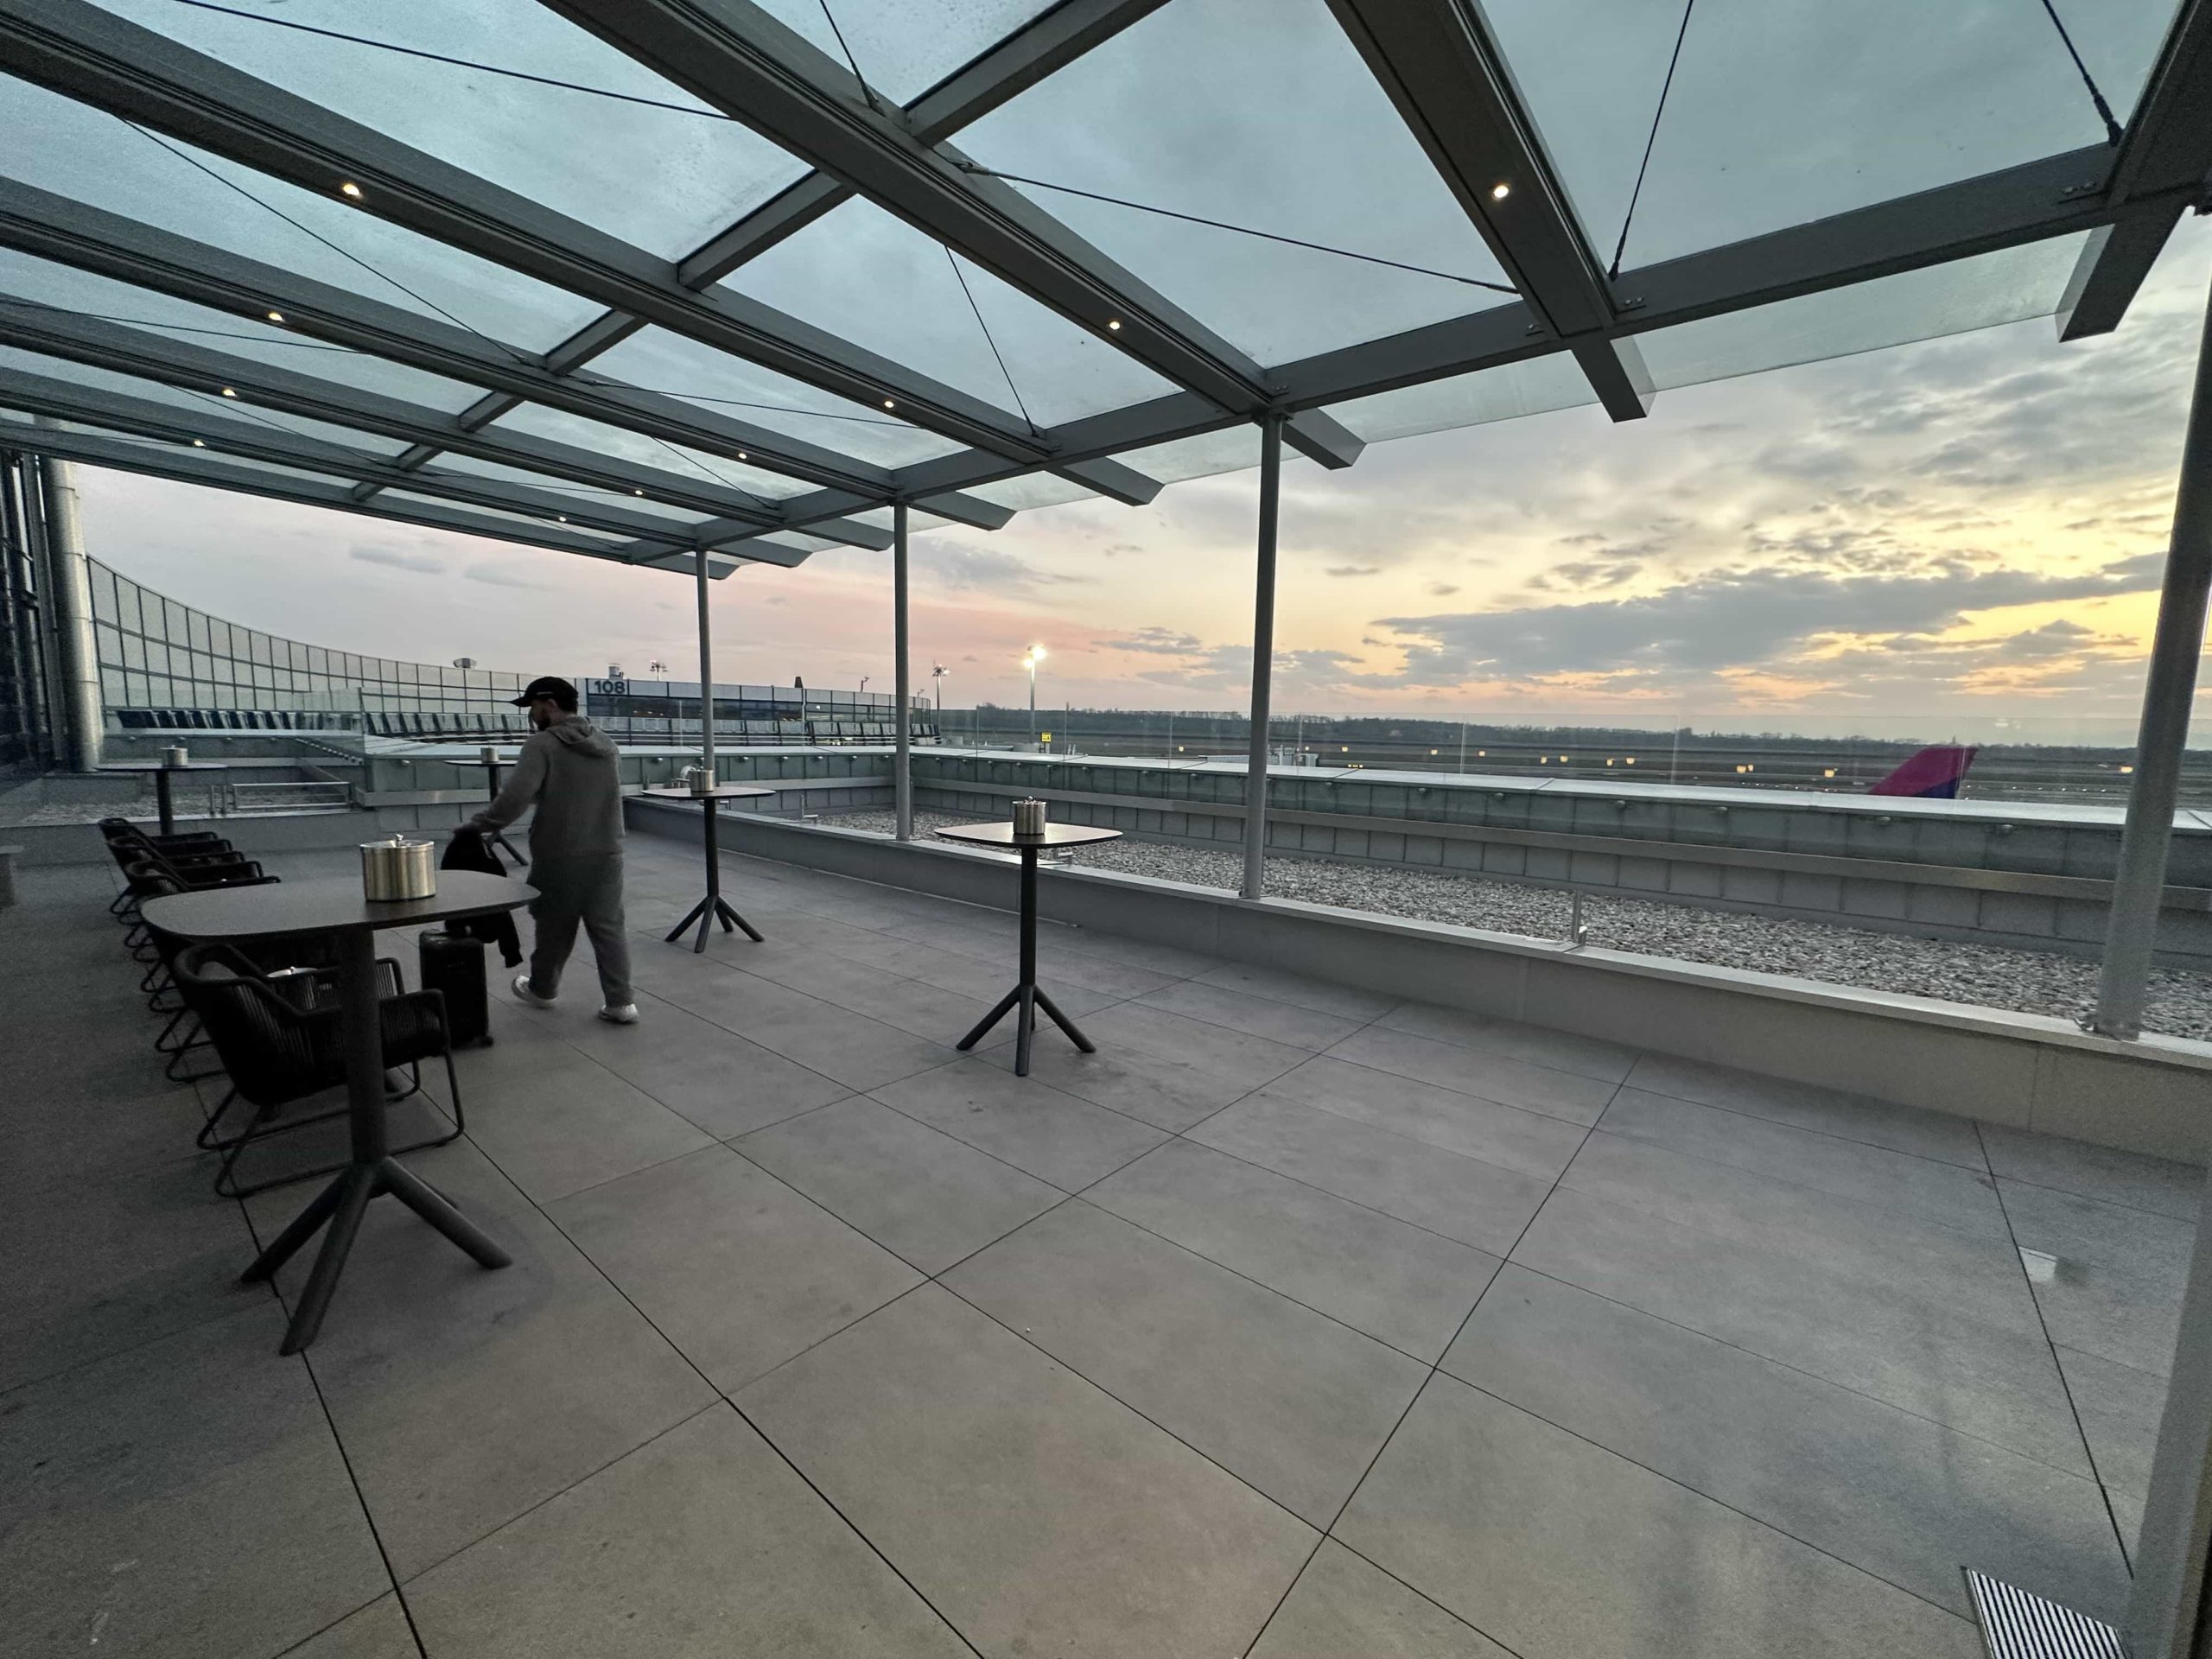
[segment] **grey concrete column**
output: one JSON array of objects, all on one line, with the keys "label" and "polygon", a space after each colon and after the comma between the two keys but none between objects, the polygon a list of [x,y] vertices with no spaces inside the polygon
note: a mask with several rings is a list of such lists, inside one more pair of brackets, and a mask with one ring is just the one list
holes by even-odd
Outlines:
[{"label": "grey concrete column", "polygon": [[2145,693],[2135,762],[2094,1013],[2089,1024],[2101,1034],[2129,1039],[2139,1036],[2145,990],[2154,951],[2180,773],[2212,589],[2212,307],[2208,308],[2183,448],[2174,520]]},{"label": "grey concrete column", "polygon": [[897,715],[893,775],[896,839],[912,840],[913,825],[911,749],[912,709],[911,704],[908,506],[902,502],[894,504],[893,577],[894,681]]},{"label": "grey concrete column", "polygon": [[96,770],[101,762],[105,721],[92,602],[89,563],[83,540],[73,466],[67,461],[48,456],[41,463],[49,588],[47,601],[52,615],[69,770],[87,772]]},{"label": "grey concrete column", "polygon": [[1272,413],[1262,421],[1262,435],[1250,711],[1250,734],[1246,792],[1245,855],[1242,894],[1248,898],[1263,897],[1268,746],[1281,440],[1284,417]]},{"label": "grey concrete column", "polygon": [[703,548],[696,553],[696,584],[698,643],[701,683],[702,746],[702,763],[711,779],[717,780],[715,726],[714,691],[709,607],[709,559]]},{"label": "grey concrete column", "polygon": [[34,475],[29,460],[10,451],[0,451],[0,587],[4,587],[11,673],[16,683],[28,753],[41,766],[49,761],[53,746],[44,672],[37,577],[23,494]]}]

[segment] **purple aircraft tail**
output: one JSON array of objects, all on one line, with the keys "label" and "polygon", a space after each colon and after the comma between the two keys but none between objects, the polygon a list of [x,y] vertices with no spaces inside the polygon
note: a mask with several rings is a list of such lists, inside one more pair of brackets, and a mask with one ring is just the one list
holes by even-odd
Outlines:
[{"label": "purple aircraft tail", "polygon": [[1936,798],[1955,798],[1978,750],[1973,746],[1939,745],[1923,747],[1885,778],[1871,786],[1869,794]]}]

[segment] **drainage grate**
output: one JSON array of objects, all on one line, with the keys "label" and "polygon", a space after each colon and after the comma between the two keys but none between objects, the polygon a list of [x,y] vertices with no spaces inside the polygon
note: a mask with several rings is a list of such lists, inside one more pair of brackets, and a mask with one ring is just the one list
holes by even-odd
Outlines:
[{"label": "drainage grate", "polygon": [[1964,1576],[1976,1610],[1983,1640],[1991,1659],[2126,1659],[2119,1632],[2108,1625],[1968,1567],[1963,1569]]}]

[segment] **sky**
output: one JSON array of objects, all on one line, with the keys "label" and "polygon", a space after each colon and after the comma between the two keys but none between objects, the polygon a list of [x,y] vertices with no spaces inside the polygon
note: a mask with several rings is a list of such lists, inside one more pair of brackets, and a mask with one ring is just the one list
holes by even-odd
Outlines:
[{"label": "sky", "polygon": [[[2004,721],[2033,735],[2123,740],[2133,730],[2212,252],[2212,235],[2189,219],[2117,334],[2062,347],[2049,317],[1660,394],[1646,420],[1614,424],[1592,405],[1375,444],[1347,471],[1286,461],[1274,700],[1278,712],[1564,717],[1986,737]],[[1770,8],[1750,30],[1696,18],[1626,241],[1627,269],[2101,137],[2044,15],[2006,0]],[[1496,267],[1318,0],[1179,0],[961,133],[981,162],[1479,277]],[[245,623],[328,646],[525,671],[697,671],[688,578],[84,468],[90,550],[150,587]],[[1248,698],[1256,476],[1250,469],[1171,486],[1145,508],[1090,500],[1025,512],[996,533],[933,526],[913,540],[915,683],[941,664],[947,706],[1024,698],[1023,652],[1042,645],[1041,704],[1238,709]],[[734,272],[727,285],[1004,404],[1007,387],[973,325],[985,313],[1046,425],[1151,395],[1149,372],[971,269],[974,312],[935,244],[856,200]],[[1262,362],[1277,362],[1466,311],[1465,287],[1054,194],[1050,209]],[[1591,0],[1567,29],[1553,0],[1488,0],[1484,8],[1583,223],[1618,224],[1670,32],[1643,0]],[[717,679],[890,689],[889,555],[834,549],[791,570],[750,566],[713,589]],[[739,130],[591,99],[601,167],[562,168],[537,182],[565,210],[621,215],[640,237],[680,210],[712,223],[777,181]],[[278,60],[285,39],[248,22],[128,0],[202,44],[395,128],[396,135],[499,175],[503,110],[536,135],[547,112],[503,82],[499,102],[422,96],[416,60],[321,53]],[[198,215],[200,189],[263,257],[330,257],[251,211],[171,156],[150,150],[87,183],[81,141],[56,111],[44,162],[119,212]],[[629,73],[582,36],[499,29],[493,0],[456,11],[407,0],[390,28],[482,25],[470,49],[589,80]],[[855,56],[877,80],[973,50],[914,7],[849,4]],[[2124,0],[2080,34],[2089,66],[2126,106],[2172,11],[2168,0]],[[649,329],[600,365],[652,385],[702,367]],[[1030,9],[1025,0],[966,0],[941,12],[988,37]],[[721,147],[641,170],[628,160],[704,130]],[[444,303],[486,304],[447,269]],[[777,0],[794,28],[813,29],[813,4]],[[378,228],[378,259],[420,255]]]},{"label": "sky", "polygon": [[[1353,468],[1329,473],[1294,457],[1285,465],[1276,634],[1278,711],[1633,717],[1638,724],[1733,714],[1849,718],[1859,728],[2024,719],[2045,730],[2124,730],[2133,716],[2166,538],[2212,237],[2186,220],[2119,332],[2062,346],[2048,317],[1660,395],[1645,421],[1614,424],[1589,407],[1372,445]],[[79,470],[89,550],[155,588],[253,626],[339,648],[528,671],[696,673],[692,594],[688,578],[89,468]],[[1025,512],[997,533],[948,527],[914,537],[912,635],[917,684],[942,664],[948,705],[1023,699],[1025,648],[1046,646],[1039,696],[1046,705],[1237,709],[1248,700],[1256,474],[1248,470],[1171,486],[1147,508],[1092,500]],[[718,679],[889,689],[889,555],[837,549],[790,571],[753,565],[713,588]]]}]

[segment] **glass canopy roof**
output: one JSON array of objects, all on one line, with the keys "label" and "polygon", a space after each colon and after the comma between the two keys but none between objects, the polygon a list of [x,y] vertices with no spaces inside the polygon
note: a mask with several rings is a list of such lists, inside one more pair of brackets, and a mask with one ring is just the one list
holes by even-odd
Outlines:
[{"label": "glass canopy roof", "polygon": [[2212,0],[0,0],[0,408],[6,444],[317,500],[645,563],[681,548],[883,546],[893,503],[979,527],[1094,493],[1140,503],[1165,483],[1254,464],[1263,418],[1323,466],[1353,465],[1363,443],[1595,404],[1625,420],[1679,386],[2062,310],[2069,338],[2110,329],[2212,161]]}]

